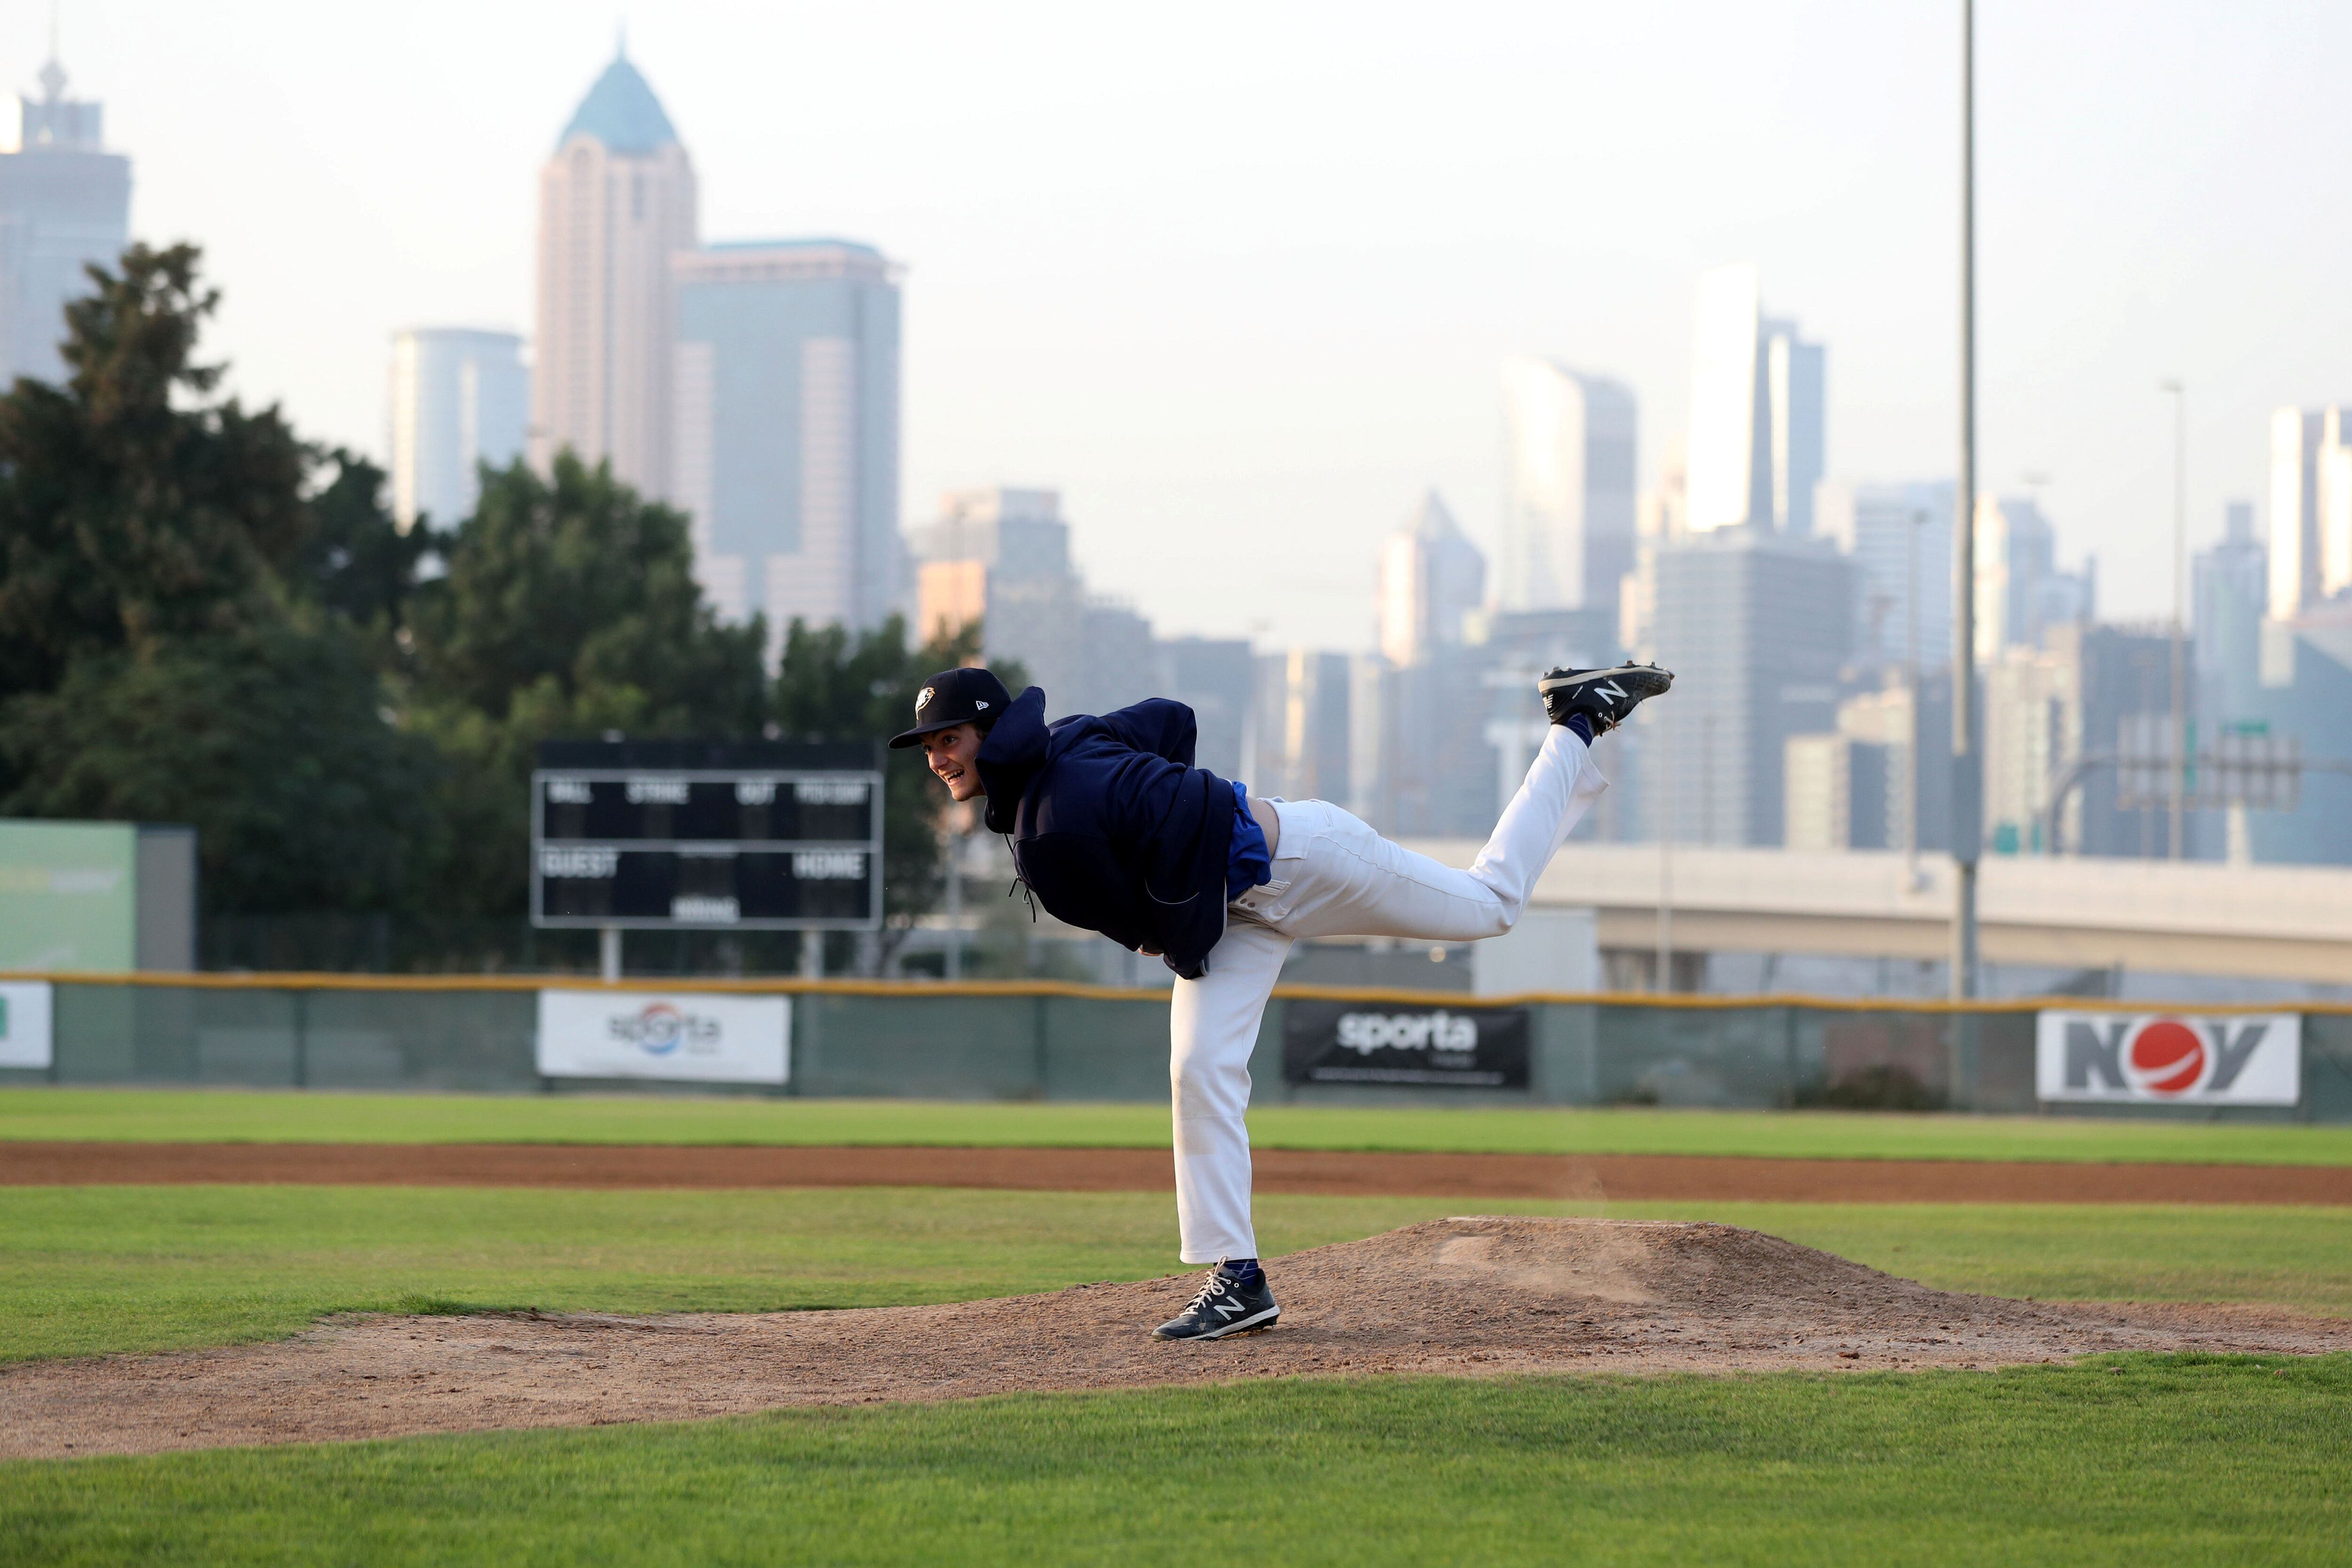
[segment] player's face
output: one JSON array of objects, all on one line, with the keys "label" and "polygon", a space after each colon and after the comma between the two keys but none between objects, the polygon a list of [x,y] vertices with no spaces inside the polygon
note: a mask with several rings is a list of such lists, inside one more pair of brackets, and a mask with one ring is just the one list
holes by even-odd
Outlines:
[{"label": "player's face", "polygon": [[920,737],[932,771],[946,786],[952,800],[960,802],[974,799],[983,791],[975,763],[982,738],[977,727],[966,722]]}]

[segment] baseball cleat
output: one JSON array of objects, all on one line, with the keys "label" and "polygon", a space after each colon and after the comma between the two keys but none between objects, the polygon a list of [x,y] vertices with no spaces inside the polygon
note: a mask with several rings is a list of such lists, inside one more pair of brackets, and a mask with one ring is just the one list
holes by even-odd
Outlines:
[{"label": "baseball cleat", "polygon": [[1653,664],[1591,669],[1558,668],[1547,673],[1537,685],[1548,717],[1556,725],[1565,724],[1575,714],[1583,714],[1591,724],[1595,737],[1621,725],[1642,701],[1666,692],[1675,676]]},{"label": "baseball cleat", "polygon": [[1152,1331],[1152,1337],[1163,1340],[1213,1340],[1252,1330],[1272,1327],[1280,1313],[1262,1270],[1258,1272],[1255,1288],[1244,1288],[1219,1267],[1211,1270],[1202,1288],[1181,1313]]}]

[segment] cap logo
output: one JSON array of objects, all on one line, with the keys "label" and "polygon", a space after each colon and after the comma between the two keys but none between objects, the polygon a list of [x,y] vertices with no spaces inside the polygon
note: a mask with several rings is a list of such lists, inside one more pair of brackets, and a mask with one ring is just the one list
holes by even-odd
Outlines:
[{"label": "cap logo", "polygon": [[927,685],[919,693],[915,705],[917,715],[920,714],[935,695],[935,688]]},{"label": "cap logo", "polygon": [[991,706],[986,700],[976,701],[975,706],[977,709],[984,711]]}]

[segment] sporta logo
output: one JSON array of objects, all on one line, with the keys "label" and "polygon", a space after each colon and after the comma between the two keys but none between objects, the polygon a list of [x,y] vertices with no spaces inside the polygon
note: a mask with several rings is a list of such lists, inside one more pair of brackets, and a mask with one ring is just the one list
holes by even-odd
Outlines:
[{"label": "sporta logo", "polygon": [[633,1014],[616,1014],[608,1019],[608,1032],[615,1039],[635,1046],[652,1057],[668,1056],[681,1048],[710,1050],[719,1044],[722,1031],[718,1021],[684,1011],[671,1003],[656,1000]]},{"label": "sporta logo", "polygon": [[2199,1019],[2160,1016],[2044,1012],[2037,1022],[2037,1091],[2042,1101],[2133,1101],[2294,1104],[2300,1098],[2300,1018],[2296,1015],[2243,1015]]},{"label": "sporta logo", "polygon": [[1383,1049],[1427,1050],[1444,1051],[1471,1051],[1476,1049],[1479,1032],[1475,1019],[1440,1010],[1433,1013],[1385,1015],[1351,1013],[1341,1016],[1337,1026],[1337,1044],[1365,1056]]}]

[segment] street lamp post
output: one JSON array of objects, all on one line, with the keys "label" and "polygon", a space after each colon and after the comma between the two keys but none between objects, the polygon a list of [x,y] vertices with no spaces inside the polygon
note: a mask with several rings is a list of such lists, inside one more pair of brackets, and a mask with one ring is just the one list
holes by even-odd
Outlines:
[{"label": "street lamp post", "polygon": [[1976,562],[1974,533],[1976,468],[1973,110],[1973,0],[1961,0],[1961,162],[1960,435],[1955,525],[1952,839],[1957,874],[1951,955],[1951,997],[1957,1001],[1970,999],[1976,993],[1978,959],[1977,881],[1981,838],[1981,766],[1974,644]]},{"label": "street lamp post", "polygon": [[2178,378],[2161,382],[2158,389],[2173,396],[2175,407],[2175,506],[2173,553],[2175,600],[2170,643],[2171,766],[2169,771],[2168,857],[2177,862],[2183,858],[2188,758],[2185,638],[2187,582],[2185,526],[2185,387]]}]

